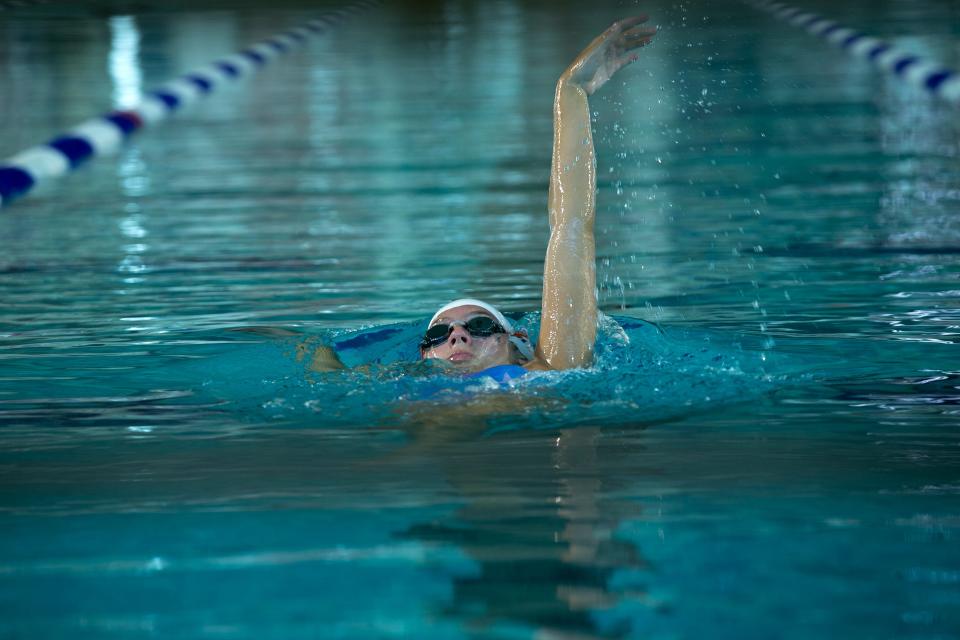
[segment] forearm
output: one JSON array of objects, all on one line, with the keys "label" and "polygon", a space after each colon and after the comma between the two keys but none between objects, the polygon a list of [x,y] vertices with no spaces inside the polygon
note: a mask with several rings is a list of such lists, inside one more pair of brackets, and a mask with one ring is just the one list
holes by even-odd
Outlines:
[{"label": "forearm", "polygon": [[555,96],[553,113],[554,127],[554,141],[552,154],[549,205],[551,229],[556,223],[579,218],[587,221],[592,229],[594,213],[596,180],[595,175],[595,160],[588,100],[586,89],[580,84],[570,79],[568,72],[558,80]]}]

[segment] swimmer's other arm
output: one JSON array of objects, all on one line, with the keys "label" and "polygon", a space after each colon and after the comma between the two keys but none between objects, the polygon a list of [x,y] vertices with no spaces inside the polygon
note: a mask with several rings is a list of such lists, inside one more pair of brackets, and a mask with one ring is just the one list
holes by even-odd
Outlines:
[{"label": "swimmer's other arm", "polygon": [[308,366],[309,371],[324,372],[348,369],[339,358],[335,350],[331,346],[322,345],[315,350]]},{"label": "swimmer's other arm", "polygon": [[[310,371],[322,372],[347,369],[338,356],[334,348],[326,345],[321,345],[314,350],[310,357],[310,361],[307,367]],[[296,332],[281,328],[271,327],[238,327],[230,330],[278,338],[285,338],[300,335]],[[314,339],[306,339],[298,344],[296,348],[296,358],[299,363],[310,353],[314,343]]]},{"label": "swimmer's other arm", "polygon": [[548,204],[549,208],[550,237],[545,260],[541,324],[534,368],[566,369],[591,364],[597,329],[594,221],[595,214],[596,170],[588,98],[620,69],[637,59],[636,50],[648,43],[656,32],[654,28],[642,26],[647,16],[637,16],[616,22],[589,45],[562,74],[557,83],[553,110],[554,136]]}]

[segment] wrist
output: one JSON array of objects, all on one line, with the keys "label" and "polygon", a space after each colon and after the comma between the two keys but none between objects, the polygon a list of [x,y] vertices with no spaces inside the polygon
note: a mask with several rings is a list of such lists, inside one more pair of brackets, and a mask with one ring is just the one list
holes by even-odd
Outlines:
[{"label": "wrist", "polygon": [[568,67],[561,75],[558,81],[558,86],[563,85],[582,87],[585,83],[589,74],[585,68],[582,60],[577,60]]}]

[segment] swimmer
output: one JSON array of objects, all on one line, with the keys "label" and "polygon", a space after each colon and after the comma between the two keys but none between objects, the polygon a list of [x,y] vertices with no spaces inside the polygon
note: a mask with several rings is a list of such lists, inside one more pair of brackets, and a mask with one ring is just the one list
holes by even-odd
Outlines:
[{"label": "swimmer", "polygon": [[[580,367],[591,364],[597,328],[594,221],[595,214],[596,170],[588,97],[605,84],[617,71],[637,59],[637,50],[651,41],[656,29],[644,26],[646,15],[621,19],[592,41],[562,74],[557,83],[553,110],[554,136],[548,202],[550,234],[544,267],[541,324],[535,349],[523,332],[515,331],[508,319],[493,306],[476,299],[459,299],[445,305],[433,315],[420,346],[421,359],[441,359],[454,369],[470,375],[486,375],[502,382],[522,375],[529,370],[553,370]],[[331,348],[324,346],[316,351],[310,368],[319,372],[345,368]]]}]

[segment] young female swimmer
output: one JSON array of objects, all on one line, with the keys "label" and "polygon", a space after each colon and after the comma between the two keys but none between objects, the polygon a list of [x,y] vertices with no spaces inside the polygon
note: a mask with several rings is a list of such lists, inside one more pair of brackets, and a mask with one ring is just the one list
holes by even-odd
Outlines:
[{"label": "young female swimmer", "polygon": [[[548,202],[550,235],[544,266],[541,324],[535,350],[522,332],[515,332],[510,322],[493,305],[474,299],[459,299],[445,305],[432,317],[419,349],[422,359],[443,359],[453,367],[470,375],[491,377],[502,382],[532,370],[563,369],[585,366],[591,363],[597,328],[594,221],[595,214],[596,170],[588,98],[622,68],[637,59],[636,51],[651,41],[656,29],[644,26],[646,15],[621,19],[592,41],[563,73],[557,83],[553,109],[554,137]],[[326,346],[315,353],[310,368],[320,371],[343,368],[335,353]]]}]

